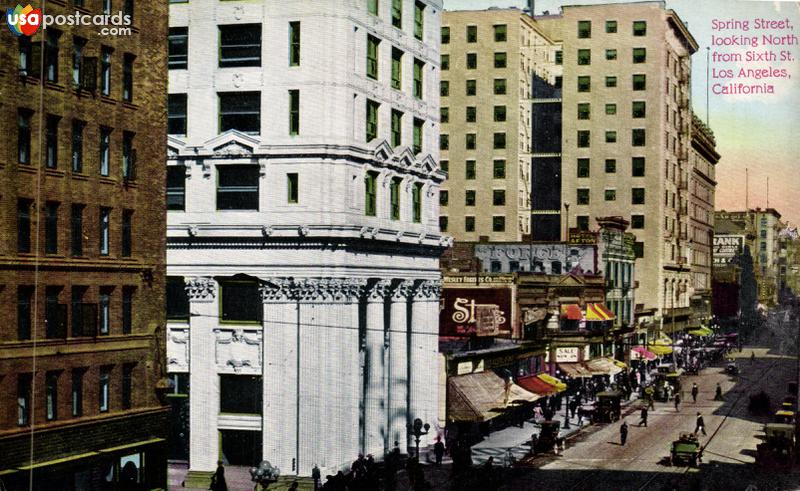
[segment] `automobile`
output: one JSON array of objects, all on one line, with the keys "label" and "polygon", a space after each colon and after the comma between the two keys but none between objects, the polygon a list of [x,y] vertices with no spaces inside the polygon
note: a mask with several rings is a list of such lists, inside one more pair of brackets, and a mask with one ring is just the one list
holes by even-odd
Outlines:
[{"label": "automobile", "polygon": [[541,429],[535,444],[536,453],[547,453],[555,450],[560,443],[558,435],[560,427],[560,422],[555,420],[549,420],[541,422]]},{"label": "automobile", "polygon": [[701,460],[702,454],[702,450],[696,434],[692,433],[681,433],[678,439],[672,442],[671,446],[670,461],[670,465],[677,465],[682,464],[696,467]]},{"label": "automobile", "polygon": [[726,366],[725,370],[727,374],[732,375],[736,375],[740,372],[739,371],[738,367],[735,361],[731,360],[729,360]]},{"label": "automobile", "polygon": [[618,391],[606,391],[597,393],[596,409],[593,418],[593,422],[600,422],[611,423],[620,419],[621,413],[621,408],[622,392]]}]

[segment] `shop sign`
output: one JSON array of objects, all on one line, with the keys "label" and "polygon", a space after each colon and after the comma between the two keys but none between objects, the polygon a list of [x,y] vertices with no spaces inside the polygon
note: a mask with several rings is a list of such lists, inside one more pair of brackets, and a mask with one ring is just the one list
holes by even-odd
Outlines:
[{"label": "shop sign", "polygon": [[556,363],[571,362],[578,362],[579,358],[579,347],[560,347],[556,349]]},{"label": "shop sign", "polygon": [[456,285],[463,285],[494,284],[509,285],[514,284],[514,275],[506,274],[478,274],[474,275],[454,276],[445,275],[442,280],[443,284],[447,285],[451,284]]},{"label": "shop sign", "polygon": [[512,309],[511,296],[511,289],[504,287],[494,288],[443,288],[442,293],[442,299],[443,307],[440,312],[440,335],[450,337],[468,337],[472,335],[483,336],[503,336],[507,337],[511,335],[511,324],[510,320]]},{"label": "shop sign", "polygon": [[743,249],[745,242],[745,235],[715,235],[713,239],[713,265],[725,265],[730,263]]},{"label": "shop sign", "polygon": [[460,375],[469,374],[473,372],[473,362],[471,361],[466,361],[464,362],[459,362],[457,365],[457,375]]},{"label": "shop sign", "polygon": [[569,244],[574,245],[593,245],[597,243],[597,234],[594,232],[576,229],[570,229],[569,236]]}]

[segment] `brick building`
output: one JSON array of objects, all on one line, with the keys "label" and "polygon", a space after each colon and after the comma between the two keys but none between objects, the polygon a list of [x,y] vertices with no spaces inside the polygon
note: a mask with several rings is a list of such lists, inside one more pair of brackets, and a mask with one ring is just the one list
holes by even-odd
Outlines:
[{"label": "brick building", "polygon": [[102,25],[51,26],[28,37],[15,37],[5,28],[0,36],[0,129],[10,143],[0,148],[0,415],[0,489],[28,489],[32,475],[33,490],[126,489],[124,482],[137,483],[133,489],[166,488],[166,410],[156,391],[164,385],[165,162],[166,114],[166,70],[167,4],[150,1],[115,3],[92,0],[67,4],[56,0],[47,4],[48,15],[121,13],[132,16],[129,32],[101,33]]}]

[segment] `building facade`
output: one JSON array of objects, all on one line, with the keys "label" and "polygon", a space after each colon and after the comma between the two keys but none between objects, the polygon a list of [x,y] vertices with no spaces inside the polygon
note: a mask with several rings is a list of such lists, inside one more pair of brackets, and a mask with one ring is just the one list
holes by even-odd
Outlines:
[{"label": "building facade", "polygon": [[397,442],[404,453],[408,445],[406,425],[416,418],[435,424],[438,393],[429,382],[436,377],[439,274],[438,257],[450,240],[439,232],[439,187],[446,175],[438,165],[439,117],[439,35],[442,1],[342,2],[200,2],[170,5],[170,135],[168,145],[168,367],[177,379],[189,380],[186,424],[189,471],[187,485],[207,485],[220,459],[227,465],[253,466],[266,459],[286,476],[310,476],[314,467],[333,475],[360,453],[381,455]]},{"label": "building facade", "polygon": [[651,315],[653,319],[685,314],[691,299],[689,220],[687,212],[691,113],[689,104],[691,57],[698,45],[675,12],[664,8],[663,2],[637,2],[611,5],[564,6],[560,16],[547,16],[537,20],[554,41],[563,47],[556,61],[563,64],[562,92],[563,130],[561,156],[561,196],[565,221],[571,226],[586,230],[597,216],[617,215],[629,220],[636,238],[637,270],[640,286],[637,296],[637,310]]},{"label": "building facade", "polygon": [[442,21],[441,44],[442,77],[440,89],[442,130],[440,140],[442,168],[449,174],[441,193],[441,227],[457,240],[474,241],[484,235],[492,241],[517,241],[530,232],[531,132],[531,102],[534,72],[545,78],[550,78],[547,60],[552,55],[549,42],[529,15],[513,8],[478,11],[449,11],[444,13]]},{"label": "building facade", "polygon": [[[117,36],[101,35],[98,26],[50,26],[30,36],[15,37],[5,30],[0,37],[0,130],[18,143],[0,147],[0,362],[0,489],[120,490],[121,481],[134,482],[143,489],[166,489],[167,408],[159,398],[166,386],[164,367],[164,286],[165,276],[164,147],[149,144],[165,139],[166,5],[155,1],[127,2],[121,12],[132,17],[129,33]],[[78,8],[59,2],[48,4],[47,14],[102,13],[101,2],[88,2]]]}]

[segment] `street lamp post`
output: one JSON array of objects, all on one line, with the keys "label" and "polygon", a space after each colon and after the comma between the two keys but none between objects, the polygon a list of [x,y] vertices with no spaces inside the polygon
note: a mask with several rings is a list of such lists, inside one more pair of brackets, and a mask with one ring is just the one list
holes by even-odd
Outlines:
[{"label": "street lamp post", "polygon": [[420,418],[416,418],[412,424],[408,424],[407,427],[410,434],[415,437],[416,451],[415,455],[419,460],[419,450],[420,440],[421,436],[428,434],[430,427],[429,423],[424,423]]}]

